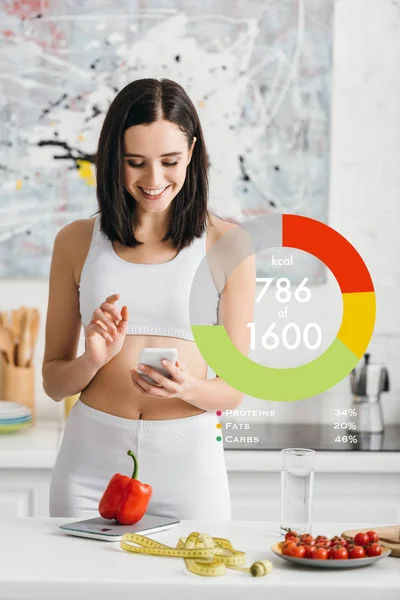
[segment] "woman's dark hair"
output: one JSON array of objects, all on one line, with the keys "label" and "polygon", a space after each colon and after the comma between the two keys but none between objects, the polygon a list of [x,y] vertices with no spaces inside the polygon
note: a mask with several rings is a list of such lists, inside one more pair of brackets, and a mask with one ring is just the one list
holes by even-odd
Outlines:
[{"label": "woman's dark hair", "polygon": [[207,207],[208,197],[208,160],[201,125],[196,109],[184,89],[174,81],[164,78],[160,80],[148,78],[134,81],[123,88],[117,95],[111,104],[107,113],[101,130],[95,162],[97,185],[97,197],[101,219],[101,228],[111,241],[118,241],[131,248],[143,244],[135,238],[134,231],[136,223],[136,202],[124,187],[123,138],[125,130],[134,125],[149,124],[161,119],[175,123],[185,135],[190,149],[194,135],[197,139],[182,188],[172,202],[170,223],[167,233],[162,241],[172,240],[173,246],[179,251],[204,233],[210,223],[210,214]]}]

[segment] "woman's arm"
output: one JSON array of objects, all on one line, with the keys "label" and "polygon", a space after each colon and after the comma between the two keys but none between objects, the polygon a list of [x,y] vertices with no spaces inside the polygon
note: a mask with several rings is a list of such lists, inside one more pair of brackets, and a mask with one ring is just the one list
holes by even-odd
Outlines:
[{"label": "woman's arm", "polygon": [[[220,312],[223,324],[232,342],[241,353],[248,357],[251,331],[246,325],[253,321],[256,279],[255,255],[253,254],[239,264],[230,276],[227,281],[220,297]],[[193,379],[195,384],[187,391],[187,395],[182,398],[187,402],[201,409],[208,410],[224,410],[236,408],[242,401],[244,394],[233,388],[217,376],[216,378],[208,380]]]},{"label": "woman's arm", "polygon": [[60,401],[66,397],[81,392],[93,378],[99,369],[92,364],[85,353],[76,359],[81,327],[79,309],[78,289],[73,276],[74,250],[79,242],[81,223],[77,221],[70,224],[60,230],[55,239],[50,272],[48,305],[46,322],[45,349],[42,369],[43,387],[47,395],[55,401]]}]

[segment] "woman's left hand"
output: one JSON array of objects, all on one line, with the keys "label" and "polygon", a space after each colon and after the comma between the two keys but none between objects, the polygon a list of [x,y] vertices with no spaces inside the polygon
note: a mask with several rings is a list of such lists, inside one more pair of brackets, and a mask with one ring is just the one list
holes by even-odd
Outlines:
[{"label": "woman's left hand", "polygon": [[[174,366],[170,361],[163,360],[162,364],[171,373],[171,378],[165,377],[156,370],[148,366],[144,365],[138,365],[140,370],[130,369],[131,378],[133,384],[141,393],[145,393],[151,397],[162,398],[178,398],[185,400],[188,392],[196,386],[197,380],[195,377],[191,376],[185,364],[177,361]],[[138,373],[144,373],[153,379],[158,385],[152,385],[142,377]],[[143,370],[139,367],[144,366]]]}]

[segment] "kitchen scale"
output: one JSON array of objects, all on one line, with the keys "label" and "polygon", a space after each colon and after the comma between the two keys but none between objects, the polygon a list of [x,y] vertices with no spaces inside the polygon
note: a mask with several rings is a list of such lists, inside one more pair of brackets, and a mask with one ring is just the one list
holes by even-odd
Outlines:
[{"label": "kitchen scale", "polygon": [[142,535],[159,532],[170,528],[179,523],[180,521],[176,519],[168,517],[163,517],[146,514],[137,523],[130,525],[122,525],[113,520],[109,520],[99,517],[64,524],[59,526],[65,533],[74,536],[91,538],[114,542],[120,541],[123,535],[133,533]]}]

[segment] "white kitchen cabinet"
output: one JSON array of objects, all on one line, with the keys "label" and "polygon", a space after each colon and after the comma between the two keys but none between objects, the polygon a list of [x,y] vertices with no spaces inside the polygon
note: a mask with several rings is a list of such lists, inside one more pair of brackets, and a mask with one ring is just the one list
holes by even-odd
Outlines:
[{"label": "white kitchen cabinet", "polygon": [[9,517],[48,517],[49,489],[52,469],[54,465],[60,437],[60,427],[56,422],[38,422],[30,428],[19,432],[0,435],[0,514]]},{"label": "white kitchen cabinet", "polygon": [[51,470],[24,469],[12,470],[3,468],[0,472],[0,514],[9,517],[35,517],[39,516],[44,517],[49,516],[48,507],[49,489]]},{"label": "white kitchen cabinet", "polygon": [[27,517],[32,515],[32,508],[35,502],[35,488],[26,486],[25,489],[20,486],[14,486],[8,485],[8,487],[0,487],[0,513],[5,515],[8,517]]}]

